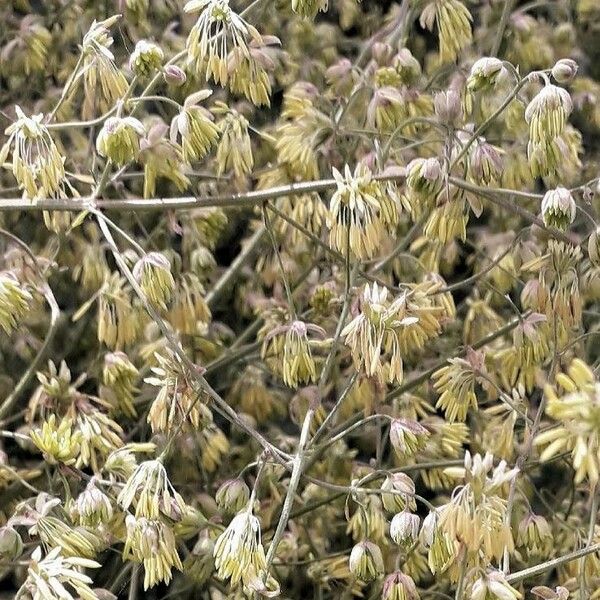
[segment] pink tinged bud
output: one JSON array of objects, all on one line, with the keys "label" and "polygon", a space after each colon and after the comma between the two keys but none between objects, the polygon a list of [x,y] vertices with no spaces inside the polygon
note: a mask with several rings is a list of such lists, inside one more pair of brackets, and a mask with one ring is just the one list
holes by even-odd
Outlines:
[{"label": "pink tinged bud", "polygon": [[558,83],[568,83],[574,79],[578,70],[578,65],[573,59],[559,59],[552,69],[551,74]]},{"label": "pink tinged bud", "polygon": [[459,120],[462,115],[462,110],[460,97],[457,91],[453,90],[438,92],[434,97],[434,103],[435,113],[441,123],[448,125],[453,125]]},{"label": "pink tinged bud", "polygon": [[185,73],[181,68],[174,65],[167,65],[163,70],[163,77],[166,83],[170,85],[178,87],[183,85],[186,81],[187,77]]},{"label": "pink tinged bud", "polygon": [[394,51],[392,46],[387,43],[377,42],[372,46],[371,53],[373,58],[379,66],[387,66],[390,62],[392,58]]}]

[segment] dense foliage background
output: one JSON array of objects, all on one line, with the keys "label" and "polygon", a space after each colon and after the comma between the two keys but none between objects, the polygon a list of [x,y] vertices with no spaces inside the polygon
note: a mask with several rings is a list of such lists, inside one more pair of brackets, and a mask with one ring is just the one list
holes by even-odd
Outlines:
[{"label": "dense foliage background", "polygon": [[52,0],[4,0],[0,6],[0,428],[0,597],[36,600],[253,597],[513,600],[533,597],[555,600],[600,598],[600,531],[598,524],[600,453],[599,313],[600,257],[597,137],[600,131],[600,4],[595,0]]}]

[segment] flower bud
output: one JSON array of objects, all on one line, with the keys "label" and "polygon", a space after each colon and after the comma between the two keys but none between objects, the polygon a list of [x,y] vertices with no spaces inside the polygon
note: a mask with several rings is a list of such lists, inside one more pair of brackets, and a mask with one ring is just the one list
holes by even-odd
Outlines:
[{"label": "flower bud", "polygon": [[343,58],[338,61],[327,69],[325,74],[327,82],[332,88],[337,95],[341,95],[350,94],[354,84],[353,67],[350,60]]},{"label": "flower bud", "polygon": [[397,545],[407,548],[411,546],[418,538],[420,526],[420,519],[418,516],[407,511],[402,511],[394,516],[390,524],[390,536]]},{"label": "flower bud", "polygon": [[576,204],[569,190],[562,187],[555,188],[557,189],[547,191],[542,201],[541,209],[543,221],[546,226],[564,230],[574,221],[576,214]]},{"label": "flower bud", "polygon": [[406,183],[409,188],[413,191],[427,196],[434,195],[438,192],[443,183],[444,173],[442,166],[437,158],[431,158],[427,159],[421,158],[416,158],[408,164],[406,170],[407,174]]},{"label": "flower bud", "polygon": [[382,600],[419,600],[419,593],[413,580],[410,576],[405,574],[400,571],[397,571],[387,576],[384,582],[382,592]]},{"label": "flower bud", "polygon": [[549,524],[544,517],[530,513],[523,518],[518,526],[517,543],[521,546],[527,549],[529,554],[539,556],[545,556],[552,547],[553,537]]},{"label": "flower bud", "polygon": [[429,436],[429,431],[418,422],[410,419],[399,418],[392,421],[389,434],[391,444],[396,453],[401,457],[413,456],[417,451],[423,448]]},{"label": "flower bud", "polygon": [[440,122],[447,125],[455,125],[462,115],[462,109],[460,97],[456,90],[451,89],[449,90],[436,93],[434,97],[434,102],[435,114]]},{"label": "flower bud", "polygon": [[216,502],[220,510],[226,513],[234,514],[246,507],[249,499],[250,493],[249,488],[242,479],[238,478],[225,481],[219,488],[216,494]]},{"label": "flower bud", "polygon": [[106,524],[111,520],[113,513],[113,509],[110,500],[103,491],[96,486],[95,479],[92,478],[84,491],[78,497],[74,503],[72,510],[73,517],[78,519],[79,524],[90,527],[96,527],[100,524]]},{"label": "flower bud", "polygon": [[409,476],[404,473],[393,473],[386,477],[381,486],[381,490],[389,493],[383,493],[381,497],[384,508],[390,512],[398,512],[408,508],[412,509],[416,508],[414,497],[415,489],[414,483]]},{"label": "flower bud", "polygon": [[167,65],[163,70],[163,77],[166,83],[172,86],[179,87],[185,84],[187,77],[184,71],[179,67],[175,65]]},{"label": "flower bud", "polygon": [[11,561],[17,559],[22,554],[23,548],[23,543],[20,535],[12,526],[8,525],[0,528],[0,559]]},{"label": "flower bud", "polygon": [[382,554],[380,548],[374,543],[368,541],[364,541],[355,545],[351,552],[349,560],[349,568],[351,572],[357,579],[367,582],[374,580],[384,573],[384,564]]},{"label": "flower bud", "polygon": [[419,61],[416,59],[408,48],[401,48],[393,60],[393,65],[401,79],[402,83],[409,84],[414,83],[421,75],[422,70]]},{"label": "flower bud", "polygon": [[393,56],[394,50],[392,46],[386,43],[381,42],[377,42],[372,45],[371,54],[373,58],[379,66],[387,66],[390,62]]},{"label": "flower bud", "polygon": [[588,243],[588,253],[590,261],[596,266],[600,266],[600,228],[598,228],[589,236]]},{"label": "flower bud", "polygon": [[559,83],[568,83],[574,79],[578,70],[578,64],[572,59],[565,58],[557,61],[551,71],[553,78]]},{"label": "flower bud", "polygon": [[502,172],[503,162],[501,156],[502,150],[488,143],[482,138],[477,143],[473,145],[470,155],[470,161],[469,165],[471,174],[478,183],[488,185],[497,181]]},{"label": "flower bud", "polygon": [[138,41],[134,50],[130,57],[129,66],[133,73],[142,77],[146,77],[150,75],[161,68],[164,57],[162,49],[157,44],[143,40]]},{"label": "flower bud", "polygon": [[494,57],[485,57],[476,61],[473,65],[469,76],[467,80],[467,89],[471,92],[476,92],[494,87],[498,79],[504,71],[504,67],[502,61]]},{"label": "flower bud", "polygon": [[568,589],[562,586],[557,586],[554,590],[546,586],[536,586],[531,589],[531,593],[537,597],[541,598],[544,600],[568,600],[569,596],[569,592]]}]

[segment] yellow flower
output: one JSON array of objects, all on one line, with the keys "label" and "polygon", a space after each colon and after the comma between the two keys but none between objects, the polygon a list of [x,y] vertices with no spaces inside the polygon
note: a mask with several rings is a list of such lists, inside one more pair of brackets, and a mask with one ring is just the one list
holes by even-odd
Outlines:
[{"label": "yellow flower", "polygon": [[183,571],[183,567],[177,551],[177,543],[172,529],[160,521],[148,519],[143,517],[137,518],[132,515],[126,515],[127,536],[122,557],[143,563],[145,573],[144,580],[144,591],[162,582],[168,584],[171,580],[173,567]]},{"label": "yellow flower", "polygon": [[51,414],[47,421],[42,424],[42,428],[32,430],[30,434],[31,439],[44,455],[44,459],[51,464],[63,463],[69,465],[74,464],[79,456],[80,446],[82,435],[80,431],[73,431],[73,423],[71,419],[61,419],[57,426],[57,419],[55,414]]},{"label": "yellow flower", "polygon": [[22,285],[14,274],[10,271],[0,272],[0,327],[4,330],[6,334],[10,334],[18,325],[20,321],[24,318],[30,308],[33,298],[29,291]]},{"label": "yellow flower", "polygon": [[118,351],[107,353],[104,358],[103,374],[104,392],[104,399],[108,401],[111,405],[111,409],[116,412],[122,412],[126,415],[134,418],[137,414],[133,401],[134,399],[134,394],[138,391],[135,385],[139,372],[125,353]]},{"label": "yellow flower", "polygon": [[421,26],[431,31],[435,22],[437,25],[440,45],[439,54],[442,62],[450,62],[455,61],[461,50],[470,44],[472,39],[471,23],[472,19],[470,12],[460,0],[431,0],[421,13],[420,20]]},{"label": "yellow flower", "polygon": [[175,286],[175,282],[171,272],[171,265],[169,260],[164,254],[157,252],[149,252],[136,262],[133,269],[133,275],[140,285],[147,298],[156,306],[160,307],[166,310],[166,305],[170,300]]},{"label": "yellow flower", "polygon": [[96,148],[99,154],[110,159],[118,166],[123,166],[136,159],[140,150],[140,139],[144,134],[144,128],[140,121],[132,117],[109,117],[105,122],[96,140]]},{"label": "yellow flower", "polygon": [[82,45],[83,63],[81,71],[83,75],[84,85],[83,117],[87,119],[92,118],[96,112],[103,114],[113,107],[117,101],[123,97],[127,89],[127,81],[124,75],[117,67],[114,61],[114,56],[110,49],[113,43],[113,39],[109,34],[109,30],[118,20],[120,16],[116,15],[101,22],[94,21],[83,39]]},{"label": "yellow flower", "polygon": [[210,112],[198,103],[212,95],[212,90],[201,90],[187,97],[180,113],[172,119],[170,134],[172,143],[180,137],[183,154],[183,159],[187,162],[199,160],[205,157],[218,140],[219,131]]},{"label": "yellow flower", "polygon": [[563,392],[559,392],[554,386],[547,385],[544,390],[547,400],[546,413],[559,422],[558,426],[547,430],[537,435],[534,441],[535,445],[545,447],[540,456],[540,461],[545,461],[565,451],[570,452],[575,472],[575,483],[580,483],[587,478],[593,485],[600,479],[600,408],[597,401],[600,385],[596,380],[592,371],[581,359],[574,359],[569,366],[566,373],[561,372],[556,377],[556,382]]}]

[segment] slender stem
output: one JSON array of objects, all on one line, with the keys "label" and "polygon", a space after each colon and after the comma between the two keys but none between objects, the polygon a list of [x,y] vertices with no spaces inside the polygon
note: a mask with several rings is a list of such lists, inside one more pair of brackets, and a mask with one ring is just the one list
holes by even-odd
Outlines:
[{"label": "slender stem", "polygon": [[50,308],[50,324],[43,343],[36,355],[27,368],[12,391],[0,406],[0,420],[6,417],[15,403],[29,384],[46,354],[55,337],[59,324],[60,310],[53,293],[48,285],[44,284],[43,294]]},{"label": "slender stem", "polygon": [[355,371],[340,395],[336,403],[329,412],[324,420],[317,430],[311,441],[310,445],[314,444],[328,427],[352,389],[359,376],[359,372]]},{"label": "slender stem", "polygon": [[499,23],[497,27],[496,35],[494,41],[491,51],[490,56],[495,57],[498,55],[506,27],[514,5],[516,0],[505,0],[501,17]]},{"label": "slender stem", "polygon": [[266,559],[267,565],[265,576],[267,576],[269,568],[274,559],[276,550],[286,528],[289,518],[295,497],[295,493],[301,477],[304,460],[304,450],[308,441],[313,416],[315,411],[315,407],[309,407],[304,419],[297,451],[294,461],[287,492],[282,509],[278,524],[267,553]]},{"label": "slender stem", "polygon": [[273,249],[276,256],[279,268],[285,291],[287,301],[293,320],[297,320],[297,314],[293,297],[283,262],[271,223],[267,208],[267,202],[262,206],[262,211],[265,227],[269,235]]},{"label": "slender stem", "polygon": [[[309,441],[310,430],[316,409],[316,403],[309,406],[303,422],[298,448],[294,460],[288,488],[277,527],[267,554],[267,566],[265,577],[267,576],[269,567],[273,561],[277,547],[286,528],[294,501],[297,488],[301,477],[305,462],[305,450]],[[347,239],[346,250],[346,275],[345,298],[332,345],[321,373],[318,385],[319,393],[318,401],[321,401],[324,386],[329,377],[338,343],[349,306],[351,297],[350,292],[353,275],[350,270],[350,248],[349,239]]]},{"label": "slender stem", "polygon": [[128,595],[128,600],[137,600],[137,594],[138,590],[140,567],[142,566],[139,564],[134,564],[132,572],[129,586]]},{"label": "slender stem", "polygon": [[[322,192],[333,189],[338,185],[334,178],[296,183],[260,190],[255,190],[248,192],[201,198],[193,196],[148,199],[142,198],[106,200],[97,200],[95,204],[96,208],[115,210],[148,211],[178,210],[205,207],[229,207],[234,208],[251,207],[272,199],[284,196],[293,196],[316,192]],[[0,199],[0,211],[11,210],[37,211],[42,210],[50,210],[78,212],[89,207],[89,199],[85,198],[79,199],[39,199],[34,203],[27,199]],[[381,181],[395,181],[404,179],[404,174],[397,174],[376,175],[374,179]]]},{"label": "slender stem", "polygon": [[60,108],[64,102],[76,78],[80,74],[79,72],[81,65],[83,61],[83,53],[80,54],[75,67],[70,76],[62,91],[61,95],[57,103],[52,111],[48,117],[47,122],[49,123],[53,120],[57,113]]},{"label": "slender stem", "polygon": [[[592,499],[592,504],[590,512],[587,542],[587,547],[591,546],[594,538],[597,521],[599,502],[598,485],[592,485],[591,493]],[[587,586],[585,568],[586,558],[585,556],[580,560],[579,571],[579,598],[587,598]]]},{"label": "slender stem", "polygon": [[600,542],[593,545],[590,545],[557,558],[552,559],[540,564],[517,572],[507,576],[506,581],[511,584],[515,583],[540,574],[553,569],[561,565],[596,552],[600,551]]}]

